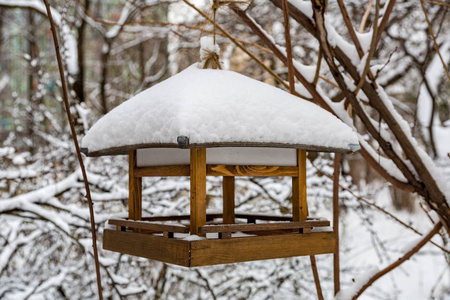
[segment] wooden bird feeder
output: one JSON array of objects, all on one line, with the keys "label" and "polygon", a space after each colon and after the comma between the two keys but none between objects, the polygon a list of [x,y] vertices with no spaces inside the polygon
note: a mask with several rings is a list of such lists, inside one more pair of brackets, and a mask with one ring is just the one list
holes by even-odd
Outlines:
[{"label": "wooden bird feeder", "polygon": [[[116,229],[104,229],[103,249],[189,267],[308,255],[335,253],[336,238],[328,220],[309,216],[306,192],[306,151],[347,152],[358,150],[358,140],[353,130],[325,110],[276,88],[230,71],[216,70],[203,70],[192,66],[177,75],[135,96],[107,114],[94,125],[82,141],[83,151],[89,156],[112,155],[124,154],[129,156],[129,211],[128,218],[108,220]],[[282,216],[235,212],[235,176],[287,176],[292,178],[292,215]],[[142,178],[154,176],[190,176],[190,214],[142,217]],[[223,180],[223,213],[207,214],[206,176],[221,176]]]}]

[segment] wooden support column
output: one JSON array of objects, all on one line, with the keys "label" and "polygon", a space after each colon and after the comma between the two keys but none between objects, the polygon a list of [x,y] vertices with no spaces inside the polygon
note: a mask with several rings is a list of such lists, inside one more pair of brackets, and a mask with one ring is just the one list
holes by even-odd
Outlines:
[{"label": "wooden support column", "polygon": [[190,152],[190,233],[202,236],[206,236],[206,234],[199,234],[198,227],[206,225],[206,151],[205,147],[200,149],[191,149]]},{"label": "wooden support column", "polygon": [[301,222],[307,220],[308,212],[307,200],[306,181],[306,150],[297,149],[297,160],[298,172],[299,172],[297,177],[292,177],[292,199],[293,221],[296,222]]},{"label": "wooden support column", "polygon": [[224,176],[223,179],[223,223],[226,224],[234,224],[235,222],[235,177],[231,176]]},{"label": "wooden support column", "polygon": [[334,261],[334,288],[335,296],[340,290],[340,269],[339,246],[339,187],[340,165],[340,153],[335,153],[334,164],[333,187],[333,229],[335,236],[336,241],[335,244],[335,249],[333,257]]},{"label": "wooden support column", "polygon": [[136,166],[136,150],[130,150],[129,153],[129,220],[141,220],[142,216],[142,178],[137,178],[134,173]]}]

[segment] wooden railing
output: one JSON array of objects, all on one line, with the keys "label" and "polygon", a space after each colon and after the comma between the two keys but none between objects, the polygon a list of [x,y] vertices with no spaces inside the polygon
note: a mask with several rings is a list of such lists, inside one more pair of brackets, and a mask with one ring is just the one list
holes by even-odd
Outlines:
[{"label": "wooden railing", "polygon": [[[292,222],[292,216],[283,216],[243,213],[236,213],[236,219],[246,219],[248,224],[224,224],[212,223],[213,219],[223,218],[221,213],[209,214],[207,216],[209,224],[199,227],[198,232],[203,234],[210,233],[218,233],[220,238],[230,238],[233,232],[250,232],[254,233],[261,232],[289,232],[306,233],[310,232],[313,227],[323,227],[330,226],[330,222],[322,218],[308,218],[308,220],[303,222]],[[190,233],[189,225],[177,224],[165,224],[159,222],[170,221],[178,221],[189,220],[189,215],[174,215],[172,216],[158,216],[146,217],[139,221],[124,219],[110,219],[108,223],[116,226],[117,230],[124,231],[128,229],[138,232],[145,233],[163,233],[163,236],[173,238],[175,233]],[[265,221],[271,221],[274,223],[256,223],[256,220]]]}]

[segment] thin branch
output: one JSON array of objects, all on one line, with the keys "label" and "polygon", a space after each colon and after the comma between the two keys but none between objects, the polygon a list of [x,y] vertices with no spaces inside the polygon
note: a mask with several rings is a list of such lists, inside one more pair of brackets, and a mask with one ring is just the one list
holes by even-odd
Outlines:
[{"label": "thin branch", "polygon": [[360,25],[359,32],[360,33],[362,33],[363,32],[368,18],[370,14],[371,9],[373,5],[374,0],[370,0],[369,4],[364,14]]},{"label": "thin branch", "polygon": [[[265,70],[271,75],[281,84],[287,89],[289,89],[289,85],[272,70],[263,63],[263,62],[247,49],[243,46],[234,38],[223,28],[220,25],[216,24],[216,28],[218,29],[228,38],[238,47],[248,55],[256,62]],[[211,20],[211,18],[198,8],[187,0],[183,0],[186,4],[195,10],[208,21],[213,24],[213,20]],[[300,97],[300,96],[301,95],[297,94],[296,95]]]},{"label": "thin branch", "polygon": [[[322,51],[320,47],[319,46],[317,62],[316,66],[316,70],[313,82],[314,85],[318,85],[317,84],[319,77],[321,78],[320,73],[321,64],[322,60]],[[334,86],[339,88],[339,86],[333,82],[333,84]]]},{"label": "thin branch", "polygon": [[[375,13],[373,25],[373,31],[371,43],[369,51],[367,55],[365,66],[360,78],[360,80],[354,92],[356,96],[364,83],[367,74],[370,69],[370,63],[371,59],[375,52],[377,47],[377,42],[376,38],[378,29],[378,23],[380,4],[380,0],[376,0],[375,11]],[[374,83],[375,88],[377,88],[375,81],[372,81],[373,85]]]},{"label": "thin branch", "polygon": [[86,197],[88,201],[89,207],[92,238],[93,248],[97,280],[98,294],[100,300],[103,300],[101,281],[101,276],[100,272],[96,236],[95,220],[94,218],[93,203],[91,197],[89,184],[79,145],[69,104],[67,87],[66,85],[63,67],[55,25],[54,24],[50,6],[47,0],[43,0],[45,4],[51,28],[57,59],[63,93],[63,98],[71,130],[73,140],[83,177],[86,193]]},{"label": "thin branch", "polygon": [[420,240],[420,242],[403,256],[387,267],[377,273],[369,279],[365,285],[361,287],[355,296],[353,296],[352,300],[356,300],[361,294],[377,280],[397,267],[407,260],[413,255],[419,251],[426,243],[430,241],[433,236],[438,233],[442,226],[442,222],[438,222],[428,234],[424,238]]},{"label": "thin branch", "polygon": [[450,76],[447,64],[444,60],[440,52],[438,42],[437,44],[436,38],[433,32],[432,25],[429,19],[428,14],[424,5],[424,0],[420,0],[421,6],[427,23],[429,31],[433,41],[435,50],[437,53],[441,61],[447,77],[450,83]]},{"label": "thin branch", "polygon": [[[354,193],[351,189],[340,184],[339,183],[339,187],[343,190],[347,191],[348,192],[358,200],[366,204],[375,208],[388,216],[403,226],[409,229],[417,234],[421,236],[423,236],[423,234],[411,226],[407,224],[401,220],[391,213],[379,206],[374,203],[371,202]],[[333,181],[334,180],[332,176],[319,169],[312,161],[311,164],[317,171],[317,172]],[[450,254],[450,250],[447,249],[443,247],[432,241],[431,242],[432,244],[444,252],[448,254]]]}]

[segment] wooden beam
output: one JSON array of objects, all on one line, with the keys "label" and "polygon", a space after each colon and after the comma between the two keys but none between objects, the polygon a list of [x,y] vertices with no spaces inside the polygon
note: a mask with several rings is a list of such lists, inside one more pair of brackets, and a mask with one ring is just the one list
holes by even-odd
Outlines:
[{"label": "wooden beam", "polygon": [[144,177],[149,176],[147,177],[156,176],[164,177],[175,176],[189,176],[190,174],[190,166],[188,165],[172,165],[168,166],[159,166],[143,167],[135,168],[134,175],[136,177]]},{"label": "wooden beam", "polygon": [[148,230],[165,232],[184,233],[189,233],[189,228],[183,225],[169,224],[154,223],[143,221],[134,221],[119,219],[111,219],[107,221],[109,224],[119,226],[124,226],[132,228],[144,229]]},{"label": "wooden beam", "polygon": [[191,234],[201,235],[206,236],[206,234],[199,234],[198,228],[206,224],[206,148],[201,148],[199,149],[190,149],[190,219],[190,230]]},{"label": "wooden beam", "polygon": [[238,165],[207,165],[207,176],[252,176],[259,177],[282,176],[287,176],[291,177],[298,176],[298,167],[267,166],[260,166]]},{"label": "wooden beam", "polygon": [[259,236],[201,240],[195,241],[191,241],[191,267],[240,262],[249,261],[289,257],[307,255],[333,253],[335,244],[334,235],[331,228],[327,231],[316,232],[309,234],[290,234]]},{"label": "wooden beam", "polygon": [[136,178],[134,174],[135,169],[136,165],[136,150],[130,150],[129,153],[129,219],[134,220],[140,220],[142,216],[142,178]]},{"label": "wooden beam", "polygon": [[234,224],[235,222],[235,177],[229,176],[224,176],[223,179],[223,223],[226,224]]},{"label": "wooden beam", "polygon": [[335,236],[336,242],[333,257],[334,263],[333,267],[334,271],[334,288],[335,296],[340,290],[340,269],[339,246],[339,187],[340,165],[340,154],[335,152],[334,163],[333,186],[333,229]]},{"label": "wooden beam", "polygon": [[298,170],[297,177],[292,177],[292,203],[293,217],[293,221],[300,222],[307,220],[308,212],[307,200],[306,179],[306,150],[297,149],[297,160]]},{"label": "wooden beam", "polygon": [[103,245],[103,249],[114,251],[122,253],[146,258],[179,265],[189,267],[189,242],[177,239],[132,232],[127,232],[104,229]]},{"label": "wooden beam", "polygon": [[254,224],[233,224],[211,225],[206,225],[199,228],[199,232],[203,233],[224,232],[235,232],[242,231],[240,232],[257,231],[273,230],[288,229],[298,229],[302,228],[323,227],[329,226],[330,222],[327,220],[310,220],[312,221],[296,222],[280,222],[276,223]]}]

